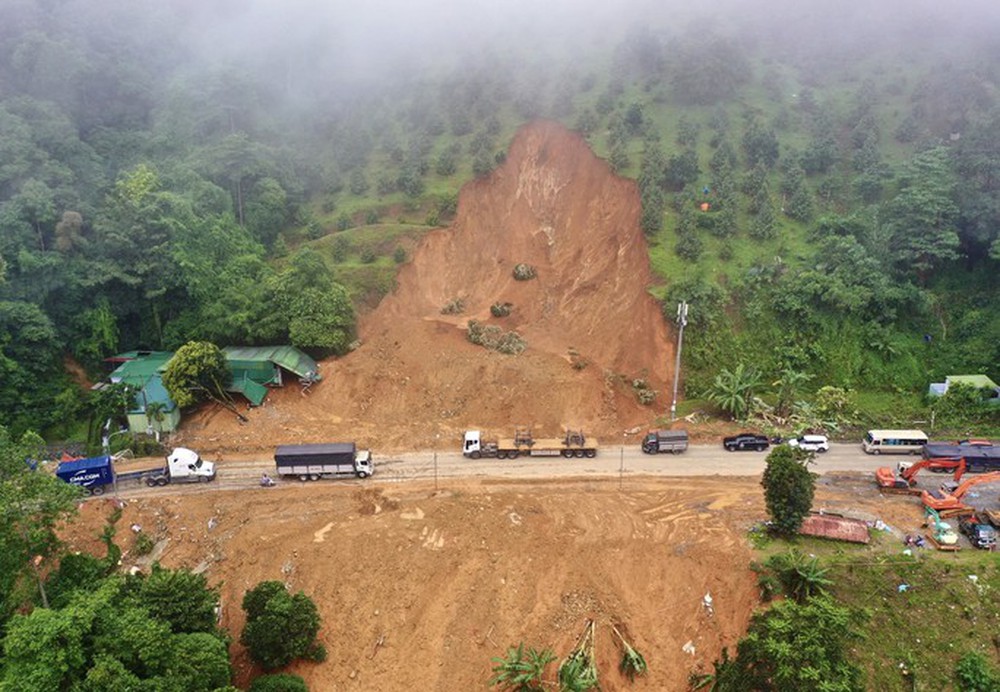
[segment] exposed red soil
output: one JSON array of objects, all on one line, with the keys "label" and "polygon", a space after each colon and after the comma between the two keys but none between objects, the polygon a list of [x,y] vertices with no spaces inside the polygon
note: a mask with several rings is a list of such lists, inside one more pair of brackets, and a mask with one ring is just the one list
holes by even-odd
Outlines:
[{"label": "exposed red soil", "polygon": [[[477,426],[502,435],[516,425],[534,425],[538,436],[556,436],[565,428],[581,428],[592,437],[618,440],[625,430],[646,426],[669,404],[674,349],[666,321],[648,289],[652,282],[645,241],[639,227],[640,201],[635,183],[618,177],[594,155],[583,138],[552,122],[534,122],[517,133],[503,166],[462,188],[454,225],[428,233],[399,274],[397,289],[359,323],[361,347],[345,357],[321,363],[322,381],[305,397],[294,387],[272,391],[265,406],[249,412],[250,423],[239,426],[230,414],[210,411],[186,419],[179,442],[206,451],[219,447],[264,450],[281,443],[352,439],[378,450],[428,448],[437,444],[456,446],[464,429]],[[466,323],[470,318],[519,332],[529,345],[518,357],[493,353],[466,340]],[[654,407],[641,406],[631,383],[640,377],[660,394]],[[537,279],[517,282],[511,272],[518,262],[536,267]],[[495,302],[513,303],[512,315],[494,319],[489,308]],[[458,297],[466,306],[460,315],[442,315],[441,307]],[[572,366],[576,359],[588,363],[581,370]]]}]

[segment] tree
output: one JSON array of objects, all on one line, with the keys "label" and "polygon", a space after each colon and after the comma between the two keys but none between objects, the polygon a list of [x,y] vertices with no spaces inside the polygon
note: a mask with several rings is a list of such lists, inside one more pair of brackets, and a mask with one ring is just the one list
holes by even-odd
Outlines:
[{"label": "tree", "polygon": [[247,692],[308,692],[308,688],[304,680],[299,675],[279,673],[275,674],[264,675],[254,679]]},{"label": "tree", "polygon": [[247,617],[246,624],[240,638],[240,643],[247,647],[249,655],[266,670],[272,670],[285,665],[298,658],[307,658],[313,660],[323,660],[326,655],[324,647],[316,638],[321,622],[319,614],[313,601],[303,593],[290,594],[280,581],[264,581],[245,593],[242,605]]},{"label": "tree", "polygon": [[949,165],[947,150],[942,146],[918,154],[910,163],[900,181],[901,190],[883,210],[882,221],[889,235],[892,253],[896,263],[904,273],[915,271],[922,279],[943,263],[958,258],[959,239],[956,228],[958,210],[953,200],[956,182]]},{"label": "tree", "polygon": [[764,490],[766,507],[771,518],[773,528],[776,532],[787,535],[792,535],[796,533],[811,508],[814,496],[816,475],[808,470],[807,464],[808,454],[800,449],[786,445],[781,445],[774,448],[768,455],[761,483]]},{"label": "tree", "polygon": [[708,395],[709,400],[718,406],[736,420],[744,420],[751,410],[755,390],[761,385],[761,378],[755,369],[739,363],[733,371],[723,368],[715,378]]},{"label": "tree", "polygon": [[216,610],[219,605],[219,586],[209,588],[205,576],[185,570],[168,570],[155,565],[148,576],[139,574],[125,581],[131,595],[130,600],[135,606],[145,608],[151,616],[168,624],[173,633],[191,633],[200,632],[212,634],[216,632]]},{"label": "tree", "polygon": [[231,377],[224,354],[217,346],[208,342],[189,342],[178,349],[168,363],[162,377],[163,383],[172,400],[182,408],[190,406],[206,399],[214,400],[235,413],[242,420],[247,420],[236,409],[225,390],[225,386]]},{"label": "tree", "polygon": [[76,501],[80,496],[80,490],[48,473],[34,470],[29,464],[40,460],[45,442],[37,435],[29,432],[16,439],[12,438],[5,427],[0,426],[0,555],[0,624],[6,620],[14,609],[29,600],[26,582],[32,579],[36,583],[42,605],[48,608],[48,600],[41,574],[41,564],[55,553],[59,545],[56,527],[76,511]]},{"label": "tree", "polygon": [[526,651],[523,642],[514,647],[509,647],[506,656],[492,658],[494,676],[490,679],[489,684],[498,687],[506,692],[540,692],[544,689],[542,679],[546,666],[557,658],[550,649],[537,650],[530,646]]},{"label": "tree", "polygon": [[826,597],[810,598],[801,604],[792,600],[778,602],[766,611],[754,614],[746,636],[737,644],[737,657],[716,662],[715,692],[742,692],[749,689],[758,692],[783,692],[787,690],[806,692],[861,692],[864,688],[860,669],[853,664],[849,645],[856,637],[857,616]]},{"label": "tree", "polygon": [[221,637],[203,632],[171,634],[170,623],[153,618],[147,609],[131,601],[123,577],[113,576],[75,591],[64,606],[58,609],[37,609],[29,615],[17,615],[11,622],[4,644],[6,663],[0,679],[0,688],[27,692],[66,689],[97,690],[122,689],[190,690],[194,692],[208,692],[229,684],[231,671],[226,644]]}]

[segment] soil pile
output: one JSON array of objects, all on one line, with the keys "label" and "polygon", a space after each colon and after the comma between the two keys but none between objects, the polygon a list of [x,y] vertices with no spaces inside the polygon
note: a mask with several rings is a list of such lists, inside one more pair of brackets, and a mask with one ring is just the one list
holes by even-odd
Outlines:
[{"label": "soil pile", "polygon": [[[633,481],[623,493],[614,481],[486,484],[454,481],[436,494],[431,485],[364,486],[330,483],[130,500],[117,526],[137,526],[157,542],[153,555],[135,556],[132,531],[119,530],[124,569],[158,560],[166,567],[203,571],[210,584],[221,584],[222,624],[237,641],[246,620],[240,605],[244,592],[262,580],[277,579],[315,599],[323,619],[320,637],[330,653],[325,663],[298,662],[291,667],[315,690],[441,691],[486,689],[493,657],[522,641],[528,646],[551,647],[564,657],[572,648],[589,618],[597,621],[597,660],[603,690],[682,690],[692,668],[708,670],[724,646],[732,647],[744,630],[757,597],[756,575],[747,567],[750,557],[744,538],[747,520],[760,513],[760,493],[755,481],[732,479],[707,488],[698,481]],[[71,548],[103,552],[98,536],[113,507],[112,499],[86,502],[67,536]],[[624,624],[649,663],[649,674],[630,685],[617,670],[619,657],[609,626],[615,622]],[[256,671],[243,648],[234,642],[232,649],[238,684],[244,687]],[[701,605],[706,590],[713,595],[715,612],[711,618]]]},{"label": "soil pile", "polygon": [[[186,420],[182,442],[196,448],[265,449],[277,444],[348,438],[381,450],[454,446],[465,428],[479,427],[498,434],[509,434],[514,425],[534,425],[537,436],[554,436],[566,428],[582,428],[592,437],[618,441],[625,430],[648,425],[668,400],[674,348],[657,302],[646,292],[652,281],[645,242],[639,226],[640,199],[634,182],[616,177],[605,163],[594,155],[583,138],[552,122],[535,122],[518,131],[503,165],[462,189],[454,225],[428,234],[399,274],[397,287],[359,326],[362,345],[348,356],[322,362],[323,380],[304,396],[294,386],[272,392],[266,405],[249,413],[250,423],[238,429],[230,414],[211,412]],[[466,324],[471,319],[521,334],[528,347],[518,356],[495,353],[467,341]],[[641,378],[659,395],[653,407],[640,405],[633,382]],[[522,263],[536,268],[536,278],[516,281],[512,269]],[[509,316],[493,317],[492,304],[511,304]],[[461,302],[461,313],[442,314],[449,302]]]}]

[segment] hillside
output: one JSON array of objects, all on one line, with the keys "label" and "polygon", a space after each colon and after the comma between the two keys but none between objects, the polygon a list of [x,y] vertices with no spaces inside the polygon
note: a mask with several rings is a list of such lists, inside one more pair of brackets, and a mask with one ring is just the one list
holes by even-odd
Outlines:
[{"label": "hillside", "polygon": [[[614,175],[591,151],[584,139],[553,122],[539,121],[518,131],[504,163],[490,175],[467,185],[460,194],[456,219],[450,227],[428,233],[398,275],[396,290],[360,321],[360,346],[344,358],[326,360],[320,365],[324,380],[304,397],[293,389],[272,392],[267,406],[247,412],[251,423],[239,427],[230,416],[213,411],[185,420],[178,442],[203,450],[218,446],[268,449],[279,443],[319,441],[338,437],[356,439],[381,451],[433,447],[439,435],[444,446],[453,446],[469,426],[508,434],[515,425],[534,425],[539,435],[559,435],[567,426],[604,439],[619,439],[625,430],[646,425],[668,405],[674,349],[658,303],[647,293],[651,283],[646,244],[638,225],[639,201],[635,185]],[[465,331],[469,319],[520,333],[528,345],[521,355],[503,355],[468,342]],[[639,378],[660,395],[653,406],[640,405],[633,382]],[[521,262],[536,268],[536,279],[515,281],[512,269]],[[493,318],[489,308],[499,302],[513,305],[510,316]],[[458,299],[464,306],[459,314],[442,314],[443,307]]]}]

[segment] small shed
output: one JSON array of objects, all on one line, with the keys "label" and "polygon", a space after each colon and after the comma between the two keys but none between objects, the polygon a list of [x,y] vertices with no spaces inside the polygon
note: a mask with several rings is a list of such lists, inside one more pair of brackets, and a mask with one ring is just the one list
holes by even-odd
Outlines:
[{"label": "small shed", "polygon": [[232,375],[232,379],[229,390],[242,394],[254,405],[260,405],[266,396],[268,386],[283,386],[286,372],[304,380],[312,382],[320,380],[319,367],[316,361],[300,350],[291,346],[264,346],[258,347],[236,346],[222,348]]}]

